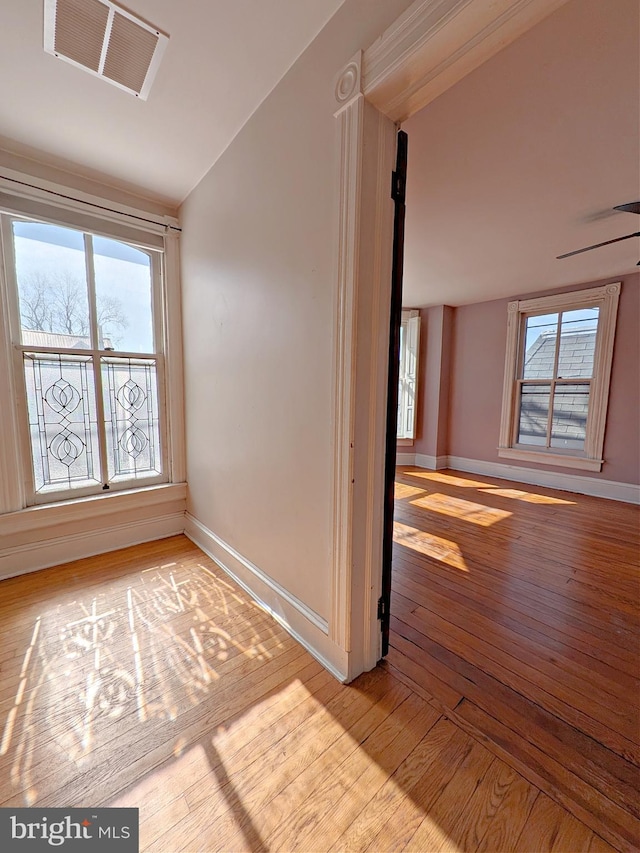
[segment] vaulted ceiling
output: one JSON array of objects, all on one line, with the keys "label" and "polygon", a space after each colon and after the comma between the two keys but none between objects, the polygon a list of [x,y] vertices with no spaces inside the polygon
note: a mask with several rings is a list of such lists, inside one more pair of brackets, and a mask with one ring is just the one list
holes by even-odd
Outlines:
[{"label": "vaulted ceiling", "polygon": [[143,101],[43,52],[43,0],[2,0],[0,7],[0,146],[15,149],[16,142],[145,190],[150,196],[179,204],[229,144],[234,136],[342,3],[338,0],[236,0],[224,3],[202,0],[126,0],[121,4],[169,35],[170,40],[147,102]]}]

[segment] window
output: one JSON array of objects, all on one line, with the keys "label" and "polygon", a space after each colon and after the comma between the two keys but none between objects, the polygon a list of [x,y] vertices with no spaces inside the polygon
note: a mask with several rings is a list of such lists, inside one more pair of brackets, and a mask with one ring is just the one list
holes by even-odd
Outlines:
[{"label": "window", "polygon": [[616,283],[593,289],[509,303],[507,345],[499,456],[596,471],[601,470],[612,355],[620,284]]},{"label": "window", "polygon": [[162,252],[155,249],[44,220],[1,214],[2,239],[18,420],[27,503],[37,503],[168,481],[163,385],[164,365],[161,280]]},{"label": "window", "polygon": [[400,353],[398,405],[397,439],[402,440],[414,439],[415,435],[416,408],[420,321],[419,311],[414,309],[404,309],[402,313],[400,332]]}]

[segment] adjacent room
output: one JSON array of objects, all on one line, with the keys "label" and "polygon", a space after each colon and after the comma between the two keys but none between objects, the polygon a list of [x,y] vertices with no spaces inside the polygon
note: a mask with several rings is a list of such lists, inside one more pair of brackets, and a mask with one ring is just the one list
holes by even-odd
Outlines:
[{"label": "adjacent room", "polygon": [[[371,850],[632,853],[640,844],[638,696],[638,577],[640,478],[640,218],[640,18],[636,0],[270,0],[236,0],[225,7],[202,0],[4,0],[0,7],[0,440],[0,804],[3,812],[83,809],[85,838],[101,826],[101,809],[129,809],[136,849],[152,852]],[[396,432],[386,432],[392,292],[394,165],[399,128],[409,135],[408,174]],[[397,446],[391,593],[385,597],[385,448]]]},{"label": "adjacent room", "polygon": [[[638,125],[637,33],[623,4],[569,3],[405,122],[409,149],[394,548],[389,665],[405,682],[437,696],[455,720],[486,736],[522,761],[532,781],[615,825],[637,798],[630,783],[637,758],[637,612],[638,515],[634,502],[640,478],[639,365],[640,276],[637,239],[615,240],[613,224],[621,237],[637,231],[640,204],[630,205],[640,181],[635,139]],[[559,258],[592,243],[598,247]]]}]

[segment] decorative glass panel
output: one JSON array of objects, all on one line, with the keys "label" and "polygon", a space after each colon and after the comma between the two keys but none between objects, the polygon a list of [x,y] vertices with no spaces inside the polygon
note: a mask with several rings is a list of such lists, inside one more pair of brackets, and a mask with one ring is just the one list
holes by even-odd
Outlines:
[{"label": "decorative glass panel", "polygon": [[530,445],[546,446],[546,441],[549,409],[550,385],[523,385],[521,389],[519,426],[518,433],[518,443]]},{"label": "decorative glass panel", "polygon": [[93,370],[93,363],[90,357],[24,353],[24,365],[31,444],[36,491],[80,488],[100,483],[99,452]]},{"label": "decorative glass panel", "polygon": [[555,388],[551,432],[550,447],[574,450],[584,450],[590,390],[589,384],[579,384],[571,385],[557,384]]},{"label": "decorative glass panel", "polygon": [[16,273],[18,288],[22,343],[28,346],[62,348],[91,348],[84,240],[83,232],[48,224],[15,220],[13,226]]},{"label": "decorative glass panel", "polygon": [[554,375],[555,353],[559,314],[533,316],[527,317],[525,331],[525,352],[522,379],[551,379]]},{"label": "decorative glass panel", "polygon": [[93,252],[98,328],[98,348],[140,353],[154,353],[152,313],[152,292],[151,261],[149,253],[115,240],[93,236]]},{"label": "decorative glass panel", "polygon": [[102,370],[106,433],[108,473],[109,480],[152,477],[162,472],[160,444],[156,361],[152,359],[113,358],[102,358]]},{"label": "decorative glass panel", "polygon": [[557,377],[566,379],[581,378],[590,379],[593,375],[594,358],[599,308],[588,308],[564,312],[562,316]]}]

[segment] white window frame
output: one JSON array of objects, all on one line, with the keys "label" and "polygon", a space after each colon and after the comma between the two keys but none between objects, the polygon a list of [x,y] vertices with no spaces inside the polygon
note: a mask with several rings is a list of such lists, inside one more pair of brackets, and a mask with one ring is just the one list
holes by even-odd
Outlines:
[{"label": "white window frame", "polygon": [[[45,191],[25,194],[1,192],[4,187],[0,186],[0,209],[3,219],[0,261],[0,400],[14,400],[16,405],[4,406],[0,434],[0,513],[21,510],[34,505],[50,505],[86,497],[100,499],[106,494],[158,487],[165,488],[167,483],[181,483],[185,480],[183,395],[178,232],[165,225],[128,213],[113,211],[104,216],[95,214],[92,202],[79,201],[75,204],[67,198],[61,206],[51,203]],[[81,488],[52,491],[42,495],[35,495],[23,370],[23,351],[46,352],[49,348],[22,345],[20,338],[18,300],[12,244],[11,219],[17,218],[45,222],[128,243],[154,255],[156,262],[152,263],[155,352],[149,355],[156,360],[162,465],[162,475],[110,483],[109,491]],[[82,354],[94,359],[94,368],[101,358],[123,354],[100,350],[83,350]],[[146,354],[131,353],[131,357],[142,357]]]},{"label": "white window frame", "polygon": [[[611,371],[617,312],[621,283],[617,282],[594,288],[508,303],[507,340],[498,456],[504,458],[592,471],[601,471]],[[516,443],[519,418],[519,404],[518,385],[524,360],[526,319],[531,316],[572,310],[597,306],[599,310],[594,358],[593,377],[591,381],[584,450],[569,454],[564,450],[559,452],[553,448],[534,448]]]},{"label": "white window frame", "polygon": [[401,442],[412,443],[415,438],[418,389],[418,378],[420,335],[420,314],[418,309],[403,309],[401,317],[402,339],[402,345],[400,349],[398,411],[398,425],[397,440]]}]

